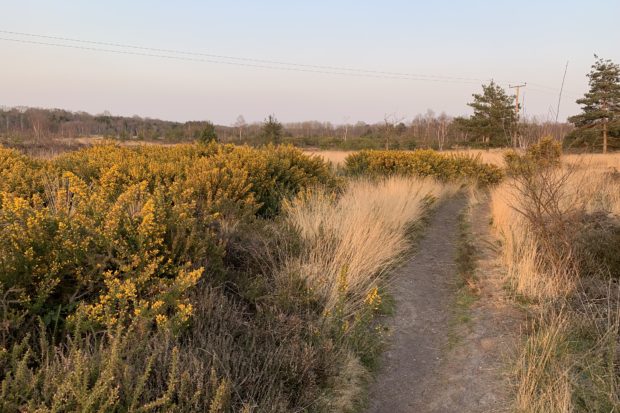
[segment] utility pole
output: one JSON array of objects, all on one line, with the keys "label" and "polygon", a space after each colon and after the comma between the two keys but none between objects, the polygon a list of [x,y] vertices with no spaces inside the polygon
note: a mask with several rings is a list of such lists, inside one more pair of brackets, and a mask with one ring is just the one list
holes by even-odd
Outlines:
[{"label": "utility pole", "polygon": [[526,87],[526,83],[522,83],[524,84],[510,85],[509,84],[509,88],[512,88],[516,89],[515,108],[516,121],[517,123],[514,136],[513,147],[516,147],[518,139],[519,115],[520,108],[519,106],[519,102],[520,88],[525,87]]},{"label": "utility pole", "polygon": [[518,120],[519,114],[519,104],[520,88],[525,87],[526,87],[526,83],[522,83],[524,84],[513,85],[509,85],[509,88],[513,88],[516,89],[515,109],[515,112]]}]

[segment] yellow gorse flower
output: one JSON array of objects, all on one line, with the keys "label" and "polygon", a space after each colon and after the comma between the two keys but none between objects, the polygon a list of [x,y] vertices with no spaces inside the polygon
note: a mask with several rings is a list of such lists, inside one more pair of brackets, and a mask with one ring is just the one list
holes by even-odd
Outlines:
[{"label": "yellow gorse flower", "polygon": [[377,286],[374,286],[367,294],[364,300],[365,303],[371,308],[375,310],[378,309],[381,304],[381,297]]},{"label": "yellow gorse flower", "polygon": [[278,211],[282,199],[312,185],[335,185],[335,180],[328,166],[321,159],[304,155],[300,150],[290,147],[253,148],[219,144],[135,147],[104,144],[60,155],[52,159],[40,160],[0,147],[0,267],[11,282],[3,287],[25,292],[15,300],[16,311],[33,311],[36,317],[58,309],[76,308],[70,297],[81,297],[77,308],[78,318],[102,326],[131,322],[135,318],[151,321],[162,327],[186,323],[194,311],[188,299],[190,290],[199,282],[205,270],[194,263],[217,263],[222,260],[223,252],[217,222],[257,214],[268,217]]}]

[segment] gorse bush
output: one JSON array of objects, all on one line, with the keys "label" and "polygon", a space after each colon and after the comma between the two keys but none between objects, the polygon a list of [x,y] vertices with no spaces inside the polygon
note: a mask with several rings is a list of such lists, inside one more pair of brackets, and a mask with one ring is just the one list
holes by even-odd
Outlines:
[{"label": "gorse bush", "polygon": [[[334,183],[327,168],[320,160],[308,158],[293,148],[268,148],[264,149],[236,148],[213,145],[205,147],[182,146],[171,149],[154,147],[131,149],[105,145],[65,155],[48,162],[33,162],[11,151],[1,150],[9,168],[2,168],[1,180],[4,184],[0,196],[0,269],[3,292],[16,294],[14,310],[50,321],[55,313],[83,312],[87,319],[99,325],[113,325],[131,314],[151,317],[161,323],[173,320],[184,323],[191,312],[191,307],[183,298],[185,291],[196,283],[206,266],[216,273],[223,256],[215,229],[221,216],[240,217],[257,214],[271,215],[277,212],[281,200],[310,185]],[[9,331],[19,331],[20,325],[11,325]]]},{"label": "gorse bush", "polygon": [[554,169],[561,166],[561,162],[562,148],[560,143],[556,141],[551,137],[544,137],[537,143],[532,145],[527,148],[525,154],[521,155],[513,150],[509,151],[504,155],[504,159],[509,175],[515,177],[527,175],[528,176],[539,174],[545,170]]},{"label": "gorse bush", "polygon": [[[322,341],[313,340],[312,313],[304,328],[290,329],[290,316],[274,303],[264,303],[264,310],[257,307],[258,291],[268,295],[277,287],[257,270],[242,272],[229,264],[245,262],[244,269],[259,268],[255,258],[229,255],[239,250],[260,250],[259,246],[235,246],[241,231],[260,232],[279,211],[283,200],[316,185],[335,189],[338,183],[325,163],[290,147],[267,147],[256,149],[211,143],[207,145],[149,146],[130,148],[106,144],[68,153],[50,160],[36,160],[0,147],[0,353],[1,411],[228,411],[232,406],[252,408],[278,402],[269,409],[277,412],[309,402],[330,370],[326,365],[329,354],[319,357]],[[274,374],[263,394],[253,394],[258,385],[246,376],[265,368]],[[278,360],[271,359],[278,342],[284,346]],[[298,380],[298,385],[283,388],[284,379]],[[196,313],[216,319],[208,321],[194,317]],[[255,317],[251,329],[243,317]],[[214,365],[213,356],[230,365]],[[240,338],[226,344],[230,333]],[[272,347],[258,348],[259,343],[271,343]],[[287,365],[288,373],[276,372]]]},{"label": "gorse bush", "polygon": [[482,163],[478,157],[462,155],[449,155],[430,150],[400,151],[379,151],[365,150],[349,155],[345,162],[345,171],[349,174],[354,176],[363,174],[372,176],[399,175],[426,177],[433,177],[444,182],[460,180],[475,180],[482,185],[499,183],[503,175],[502,169],[494,165]]}]

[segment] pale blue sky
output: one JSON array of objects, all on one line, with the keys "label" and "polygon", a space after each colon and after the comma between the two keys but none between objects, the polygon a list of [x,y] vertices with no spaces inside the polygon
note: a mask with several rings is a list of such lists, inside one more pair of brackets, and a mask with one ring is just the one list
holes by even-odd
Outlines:
[{"label": "pale blue sky", "polygon": [[[570,60],[560,116],[561,120],[579,110],[573,100],[585,91],[594,52],[620,63],[620,0],[430,1],[152,1],[62,1],[0,0],[0,30],[30,33],[161,48],[307,64],[351,67],[374,70],[497,80],[506,87],[508,82],[528,82],[524,95],[527,115],[549,116],[549,108],[557,105],[557,93],[566,61]],[[429,109],[454,115],[469,113],[466,104],[480,84],[417,81],[291,72],[52,47],[0,40],[0,104],[66,108],[97,113],[108,110],[115,114],[148,116],[174,120],[209,119],[221,124],[231,124],[240,113],[249,121],[259,121],[271,112],[284,121],[315,119],[336,122],[379,121],[387,112],[410,118]],[[24,37],[0,33],[1,38],[28,39]]]}]

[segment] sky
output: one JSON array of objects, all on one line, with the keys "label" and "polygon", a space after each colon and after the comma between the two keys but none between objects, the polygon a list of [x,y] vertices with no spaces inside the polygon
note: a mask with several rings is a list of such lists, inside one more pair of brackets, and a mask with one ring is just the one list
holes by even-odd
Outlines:
[{"label": "sky", "polygon": [[[178,120],[210,120],[218,124],[232,124],[240,114],[249,122],[261,121],[270,113],[283,122],[315,120],[337,123],[376,122],[388,115],[409,120],[429,109],[455,116],[471,113],[466,102],[491,78],[508,90],[510,84],[528,83],[521,91],[524,115],[554,120],[565,64],[569,62],[559,116],[560,121],[580,110],[575,100],[587,90],[587,75],[595,54],[620,63],[620,0],[608,0],[434,1],[349,1],[297,0],[227,1],[64,1],[0,0],[0,105],[57,108],[94,113],[108,111],[112,114]],[[204,56],[204,54],[306,65],[353,68],[369,71],[417,74],[406,78],[367,73],[363,76],[333,69],[286,66],[307,71],[273,69],[279,65]],[[195,53],[187,54],[73,42],[14,33],[58,37]],[[83,49],[26,43],[30,41],[78,46]]]}]

